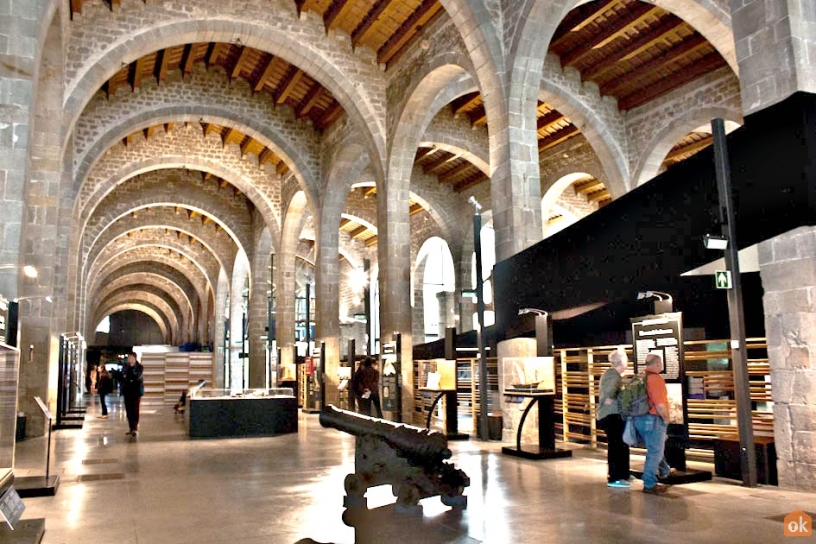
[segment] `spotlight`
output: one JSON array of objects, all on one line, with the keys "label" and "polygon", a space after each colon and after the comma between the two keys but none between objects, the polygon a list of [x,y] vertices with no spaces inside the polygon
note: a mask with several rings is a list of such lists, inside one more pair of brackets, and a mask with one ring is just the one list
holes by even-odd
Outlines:
[{"label": "spotlight", "polygon": [[470,196],[468,200],[468,202],[474,206],[475,210],[477,213],[481,211],[482,207],[478,201],[476,200],[474,196]]},{"label": "spotlight", "polygon": [[706,234],[703,241],[704,245],[707,249],[722,250],[727,249],[728,245],[728,240],[725,236],[719,235]]}]

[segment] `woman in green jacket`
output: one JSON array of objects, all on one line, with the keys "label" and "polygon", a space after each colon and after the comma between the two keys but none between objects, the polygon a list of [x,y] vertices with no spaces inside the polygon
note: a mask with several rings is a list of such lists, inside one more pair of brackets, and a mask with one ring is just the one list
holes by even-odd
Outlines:
[{"label": "woman in green jacket", "polygon": [[609,360],[612,365],[601,377],[598,407],[596,417],[598,421],[598,427],[605,431],[607,437],[608,451],[608,486],[616,488],[630,488],[629,477],[629,447],[622,438],[626,420],[621,415],[617,397],[622,385],[622,375],[626,371],[628,360],[626,353],[623,348],[619,347],[609,354]]}]

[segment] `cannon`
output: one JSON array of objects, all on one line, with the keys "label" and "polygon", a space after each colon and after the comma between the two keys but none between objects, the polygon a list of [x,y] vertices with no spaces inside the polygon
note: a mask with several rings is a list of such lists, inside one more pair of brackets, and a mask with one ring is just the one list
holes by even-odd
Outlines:
[{"label": "cannon", "polygon": [[397,499],[395,510],[404,513],[422,513],[418,501],[428,497],[439,495],[444,505],[460,508],[467,506],[467,497],[462,495],[464,488],[470,485],[469,476],[446,461],[452,454],[447,445],[447,438],[440,432],[365,416],[326,405],[319,417],[320,424],[356,436],[355,473],[346,476],[344,484],[346,495],[343,502],[346,508],[367,508],[367,502],[364,496],[368,488],[384,484],[391,484],[392,492]]}]

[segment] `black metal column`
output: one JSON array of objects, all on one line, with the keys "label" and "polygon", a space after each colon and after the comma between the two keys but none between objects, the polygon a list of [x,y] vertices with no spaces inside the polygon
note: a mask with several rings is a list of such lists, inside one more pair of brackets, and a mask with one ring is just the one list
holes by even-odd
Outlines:
[{"label": "black metal column", "polygon": [[715,169],[718,188],[720,219],[723,234],[728,238],[728,245],[724,253],[726,269],[731,272],[733,284],[727,295],[731,336],[731,347],[740,449],[743,486],[755,487],[757,483],[756,455],[753,436],[752,415],[745,338],[744,315],[736,234],[728,152],[723,119],[713,119],[712,123]]}]

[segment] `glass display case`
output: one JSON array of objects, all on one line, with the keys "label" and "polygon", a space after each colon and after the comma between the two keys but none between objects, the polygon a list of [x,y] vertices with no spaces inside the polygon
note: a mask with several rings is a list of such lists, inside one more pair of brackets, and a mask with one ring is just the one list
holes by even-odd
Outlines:
[{"label": "glass display case", "polygon": [[13,482],[13,476],[16,430],[16,420],[18,405],[17,387],[19,374],[19,352],[16,348],[0,343],[0,497]]},{"label": "glass display case", "polygon": [[188,403],[190,409],[185,413],[189,436],[199,438],[271,436],[288,433],[297,432],[297,401],[292,388],[245,389],[235,390],[200,387],[190,391]]},{"label": "glass display case", "polygon": [[554,357],[549,357],[505,357],[502,361],[502,373],[504,388],[504,394],[511,395],[555,395],[555,366]]},{"label": "glass display case", "polygon": [[237,390],[198,387],[190,388],[189,398],[198,400],[217,399],[241,399],[294,397],[294,392],[292,388],[285,387],[262,389],[247,389]]}]

